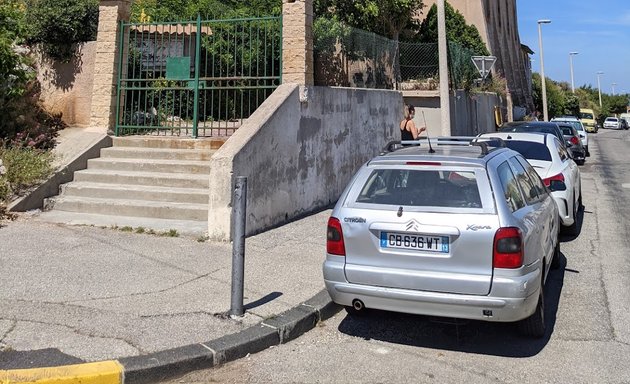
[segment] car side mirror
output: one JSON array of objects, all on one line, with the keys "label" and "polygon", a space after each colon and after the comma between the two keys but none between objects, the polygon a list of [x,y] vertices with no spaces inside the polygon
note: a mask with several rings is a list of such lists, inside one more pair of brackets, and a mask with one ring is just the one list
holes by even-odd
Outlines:
[{"label": "car side mirror", "polygon": [[551,192],[560,191],[564,191],[567,189],[566,185],[563,181],[559,180],[552,180],[550,184],[549,188]]}]

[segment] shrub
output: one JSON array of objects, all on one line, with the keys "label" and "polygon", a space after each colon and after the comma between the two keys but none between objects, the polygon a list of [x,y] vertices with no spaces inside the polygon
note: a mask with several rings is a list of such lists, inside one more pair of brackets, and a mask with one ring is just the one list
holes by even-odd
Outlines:
[{"label": "shrub", "polygon": [[21,96],[3,100],[0,96],[0,113],[4,116],[0,120],[0,140],[9,146],[14,147],[26,147],[45,150],[54,148],[59,130],[65,128],[66,124],[62,121],[60,114],[51,114],[45,110],[39,101],[40,88],[37,80],[32,80],[25,84],[24,92]]},{"label": "shrub", "polygon": [[28,40],[32,43],[42,43],[44,52],[53,58],[67,61],[73,56],[72,44],[95,40],[98,23],[98,0],[28,0],[29,6],[29,11],[27,15],[27,20],[30,27]]},{"label": "shrub", "polygon": [[4,174],[0,175],[0,201],[8,201],[14,197],[20,195],[25,191],[34,186],[49,176],[53,171],[52,161],[54,157],[50,151],[45,151],[29,148],[0,148],[0,158],[6,170]]}]

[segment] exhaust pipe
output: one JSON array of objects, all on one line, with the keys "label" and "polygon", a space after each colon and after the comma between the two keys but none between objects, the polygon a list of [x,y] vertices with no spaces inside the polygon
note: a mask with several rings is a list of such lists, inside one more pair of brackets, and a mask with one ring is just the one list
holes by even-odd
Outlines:
[{"label": "exhaust pipe", "polygon": [[357,299],[355,299],[352,301],[352,305],[355,311],[356,310],[358,312],[363,310],[365,308],[364,304],[361,300]]}]

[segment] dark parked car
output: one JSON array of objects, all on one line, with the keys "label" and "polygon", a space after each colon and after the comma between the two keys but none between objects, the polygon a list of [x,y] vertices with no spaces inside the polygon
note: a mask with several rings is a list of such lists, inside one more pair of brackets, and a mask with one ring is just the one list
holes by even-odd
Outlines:
[{"label": "dark parked car", "polygon": [[556,123],[562,131],[564,136],[565,141],[569,150],[572,154],[574,161],[579,165],[584,165],[586,158],[586,150],[581,141],[578,132],[572,124],[568,122],[556,122]]},{"label": "dark parked car", "polygon": [[551,122],[529,121],[519,121],[517,122],[511,122],[503,124],[499,130],[501,132],[535,132],[550,133],[557,137],[561,143],[565,144],[565,148],[568,148],[567,143],[562,131],[556,123]]}]

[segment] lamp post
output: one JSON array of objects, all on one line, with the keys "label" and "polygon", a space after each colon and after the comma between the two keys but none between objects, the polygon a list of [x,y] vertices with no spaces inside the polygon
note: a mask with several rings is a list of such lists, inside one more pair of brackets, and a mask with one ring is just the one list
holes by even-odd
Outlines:
[{"label": "lamp post", "polygon": [[574,79],[573,60],[573,56],[579,54],[579,52],[570,52],[569,55],[570,63],[570,67],[571,83],[572,93],[575,93],[574,83]]},{"label": "lamp post", "polygon": [[546,85],[546,81],[544,71],[544,57],[542,37],[542,24],[548,24],[552,21],[547,19],[537,20],[538,26],[539,41],[541,72],[541,80],[543,108],[543,121],[548,121],[548,111],[547,102]]},{"label": "lamp post", "polygon": [[612,95],[614,96],[616,95],[615,90],[615,85],[616,87],[617,83],[612,83]]},{"label": "lamp post", "polygon": [[599,71],[595,74],[597,74],[598,87],[599,99],[599,103],[600,109],[602,106],[601,89],[600,76],[604,74],[604,72],[603,71]]}]

